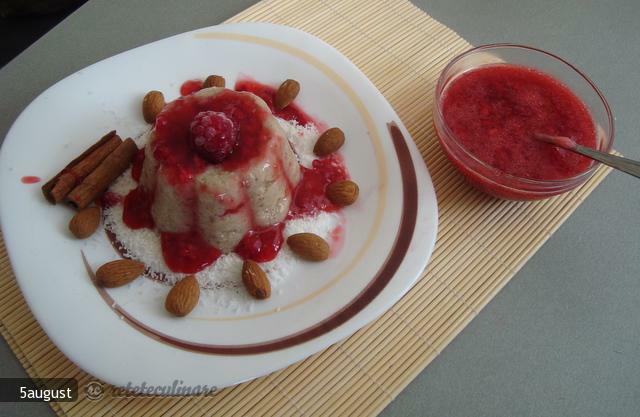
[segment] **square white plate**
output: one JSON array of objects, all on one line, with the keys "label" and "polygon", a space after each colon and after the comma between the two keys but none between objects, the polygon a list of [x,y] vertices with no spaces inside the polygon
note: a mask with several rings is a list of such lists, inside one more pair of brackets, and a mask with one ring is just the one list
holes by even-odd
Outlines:
[{"label": "square white plate", "polygon": [[[120,54],[83,69],[50,87],[26,108],[9,131],[0,154],[0,216],[8,251],[20,286],[33,313],[50,338],[75,363],[98,378],[115,385],[169,385],[180,379],[186,385],[206,384],[220,388],[264,375],[304,358],[344,338],[381,315],[405,294],[423,271],[434,247],[437,225],[437,209],[435,193],[426,166],[403,124],[379,91],[347,58],[321,40],[295,29],[270,24],[246,23],[215,26],[174,36]],[[277,85],[285,78],[297,79],[304,88],[296,102],[320,121],[344,129],[348,141],[341,151],[352,178],[359,184],[361,192],[358,202],[344,210],[347,224],[344,245],[336,257],[319,264],[304,263],[291,273],[298,274],[295,282],[248,314],[214,315],[201,308],[185,319],[171,318],[153,297],[132,284],[113,290],[98,290],[89,279],[81,253],[85,253],[92,269],[116,255],[103,232],[83,242],[70,237],[66,229],[71,213],[66,207],[50,206],[42,196],[39,185],[22,184],[21,177],[33,174],[46,180],[105,132],[116,128],[121,136],[136,136],[148,128],[141,117],[140,100],[147,90],[162,90],[169,99],[177,98],[180,82],[213,73],[221,74],[231,86],[239,75],[247,75],[261,82]]]}]

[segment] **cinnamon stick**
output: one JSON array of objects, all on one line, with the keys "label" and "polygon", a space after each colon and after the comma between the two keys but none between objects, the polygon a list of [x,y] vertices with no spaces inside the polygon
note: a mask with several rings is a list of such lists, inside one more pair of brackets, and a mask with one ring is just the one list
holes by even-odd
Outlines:
[{"label": "cinnamon stick", "polygon": [[84,178],[81,183],[74,188],[67,196],[66,201],[76,208],[81,209],[86,207],[106,190],[112,182],[130,166],[132,160],[138,149],[134,141],[130,137],[123,142],[96,167],[94,171]]},{"label": "cinnamon stick", "polygon": [[86,150],[79,156],[73,160],[61,171],[49,181],[42,186],[42,191],[45,197],[50,203],[55,204],[64,200],[68,193],[88,175],[111,153],[122,143],[122,139],[118,136],[115,130],[106,134],[97,142]]}]

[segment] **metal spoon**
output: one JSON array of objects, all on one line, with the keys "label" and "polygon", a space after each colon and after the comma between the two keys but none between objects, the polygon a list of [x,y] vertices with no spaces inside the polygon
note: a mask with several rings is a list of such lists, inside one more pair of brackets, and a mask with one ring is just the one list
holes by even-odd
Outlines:
[{"label": "metal spoon", "polygon": [[544,142],[549,143],[562,148],[582,155],[592,159],[636,177],[640,179],[640,161],[637,161],[622,157],[613,155],[582,146],[578,144],[570,138],[561,136],[555,136],[539,133],[534,133],[534,138]]}]

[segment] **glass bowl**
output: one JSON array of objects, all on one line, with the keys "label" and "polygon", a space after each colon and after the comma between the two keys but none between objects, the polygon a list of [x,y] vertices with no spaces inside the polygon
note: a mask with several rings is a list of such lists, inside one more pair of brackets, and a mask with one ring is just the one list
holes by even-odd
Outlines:
[{"label": "glass bowl", "polygon": [[477,47],[458,55],[443,70],[438,80],[435,93],[434,125],[441,145],[445,153],[453,164],[474,187],[499,198],[514,200],[535,200],[549,197],[574,189],[592,176],[598,165],[595,161],[587,170],[575,176],[557,180],[539,180],[524,178],[509,174],[489,165],[477,158],[466,149],[445,123],[441,108],[443,94],[454,79],[465,72],[485,65],[498,64],[512,64],[531,68],[547,74],[561,82],[580,98],[587,107],[596,127],[596,149],[608,153],[612,148],[614,137],[614,126],[612,113],[604,96],[589,78],[571,64],[556,55],[528,46],[512,44],[492,44]]}]

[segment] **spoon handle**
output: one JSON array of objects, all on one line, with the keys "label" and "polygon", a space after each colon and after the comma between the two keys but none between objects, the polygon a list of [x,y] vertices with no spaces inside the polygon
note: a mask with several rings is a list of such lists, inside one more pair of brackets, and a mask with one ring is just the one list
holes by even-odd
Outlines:
[{"label": "spoon handle", "polygon": [[575,144],[573,150],[578,153],[598,161],[604,164],[622,171],[638,178],[640,178],[640,161],[637,161],[622,157],[594,150],[590,148]]}]

